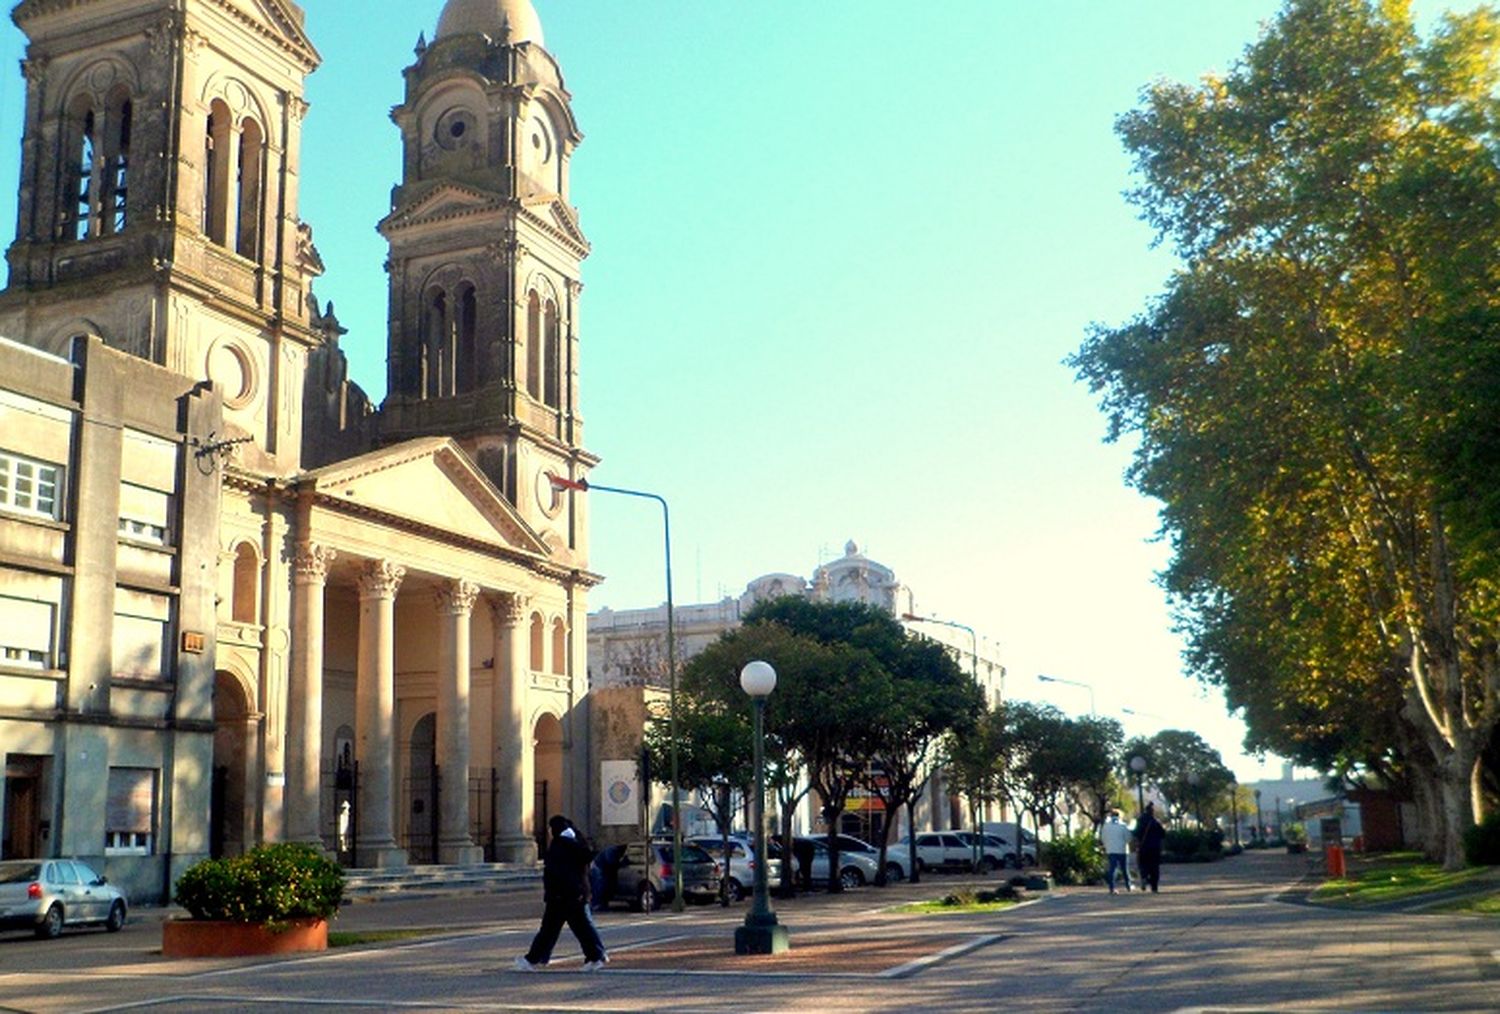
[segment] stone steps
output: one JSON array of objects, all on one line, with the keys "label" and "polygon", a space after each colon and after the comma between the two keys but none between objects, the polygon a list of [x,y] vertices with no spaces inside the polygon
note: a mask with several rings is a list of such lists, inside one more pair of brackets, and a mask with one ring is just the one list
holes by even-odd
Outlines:
[{"label": "stone steps", "polygon": [[344,897],[349,901],[407,895],[441,893],[479,893],[539,885],[543,876],[540,864],[493,863],[465,865],[423,865],[381,869],[346,869]]}]

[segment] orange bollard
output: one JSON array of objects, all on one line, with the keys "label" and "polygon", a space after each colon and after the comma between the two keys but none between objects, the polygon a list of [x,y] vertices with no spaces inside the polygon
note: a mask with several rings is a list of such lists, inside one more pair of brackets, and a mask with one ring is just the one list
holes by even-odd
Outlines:
[{"label": "orange bollard", "polygon": [[1325,850],[1325,856],[1328,875],[1333,879],[1343,879],[1346,875],[1345,851],[1341,845],[1330,845]]}]

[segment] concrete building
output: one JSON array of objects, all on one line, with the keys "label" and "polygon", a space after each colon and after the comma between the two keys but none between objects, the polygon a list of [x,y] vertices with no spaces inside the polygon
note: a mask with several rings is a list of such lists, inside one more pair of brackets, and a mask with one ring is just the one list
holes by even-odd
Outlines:
[{"label": "concrete building", "polygon": [[320,61],[290,0],[25,0],[12,13],[28,40],[19,222],[0,317],[0,364],[0,743],[5,765],[4,854],[85,856],[138,897],[161,896],[181,869],[197,859],[279,839],[318,843],[360,866],[535,858],[534,832],[550,812],[589,813],[596,805],[587,771],[585,649],[588,531],[584,498],[557,491],[550,476],[580,479],[597,460],[585,450],[578,402],[580,265],[589,250],[568,197],[570,158],[580,139],[568,94],[529,0],[449,0],[405,76],[406,98],[393,112],[405,158],[382,233],[390,245],[389,390],[378,411],[347,378],[338,319],[311,294],[323,263],[297,207],[300,163],[304,79]]},{"label": "concrete building", "polygon": [[[905,622],[913,634],[929,637],[945,645],[967,673],[971,672],[992,706],[1002,701],[1005,670],[996,643],[962,626],[924,618],[917,611],[913,591],[898,580],[892,569],[867,557],[852,540],[841,557],[815,567],[810,578],[777,572],[753,579],[740,596],[715,602],[673,606],[674,632],[679,663],[701,651],[722,634],[740,625],[743,615],[759,602],[796,595],[823,602],[862,602],[890,612]],[[593,710],[592,740],[597,757],[622,766],[632,762],[641,750],[641,732],[652,705],[665,706],[667,605],[629,610],[602,609],[588,616],[588,662]],[[964,807],[945,793],[941,772],[934,775],[919,817],[919,831],[961,826]],[[884,830],[879,802],[857,789],[843,817],[844,831],[872,839]],[[809,800],[795,819],[802,832],[823,831],[816,806]],[[648,811],[661,802],[663,788],[657,785]],[[630,812],[620,811],[619,820],[627,820]]]}]

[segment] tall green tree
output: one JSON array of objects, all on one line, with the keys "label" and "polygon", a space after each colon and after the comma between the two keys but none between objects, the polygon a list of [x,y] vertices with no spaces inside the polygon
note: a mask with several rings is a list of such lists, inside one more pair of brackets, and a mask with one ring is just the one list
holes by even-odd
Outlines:
[{"label": "tall green tree", "polygon": [[[915,807],[934,767],[942,763],[940,746],[945,733],[974,725],[985,706],[983,692],[940,643],[921,636],[911,637],[902,632],[902,637],[882,660],[892,677],[890,699],[883,703],[870,748],[872,762],[865,772],[865,783],[872,796],[879,800],[885,813],[887,833],[880,838],[878,883],[885,885],[889,831],[899,825],[899,809],[906,807],[909,827],[915,827]],[[970,797],[971,808],[977,805],[975,797]],[[893,618],[890,623],[900,629]],[[913,862],[912,875],[917,876]]]},{"label": "tall green tree", "polygon": [[[1190,664],[1245,713],[1254,737],[1274,741],[1278,722],[1311,748],[1345,756],[1390,756],[1431,786],[1438,831],[1431,845],[1451,866],[1461,862],[1461,834],[1482,808],[1480,754],[1500,720],[1500,555],[1486,516],[1462,497],[1492,480],[1471,471],[1485,444],[1473,436],[1478,418],[1490,414],[1483,433],[1495,432],[1492,408],[1475,405],[1476,392],[1494,389],[1500,328],[1500,60],[1500,22],[1490,8],[1447,18],[1428,40],[1418,36],[1406,0],[1291,0],[1228,74],[1191,85],[1158,82],[1118,125],[1140,177],[1132,198],[1185,264],[1150,308],[1127,326],[1096,328],[1071,363],[1103,398],[1112,436],[1139,435],[1130,481],[1163,503],[1161,518],[1174,555],[1164,577],[1191,645]],[[1396,709],[1390,722],[1343,722],[1371,704]]]},{"label": "tall green tree", "polygon": [[797,745],[808,781],[820,801],[829,858],[829,892],[840,892],[838,822],[854,790],[868,781],[868,773],[877,762],[881,744],[889,741],[888,717],[903,710],[895,674],[907,640],[905,630],[886,611],[861,603],[825,603],[797,597],[787,597],[758,604],[744,615],[745,627],[776,627],[793,634],[819,662],[824,679],[798,683],[778,733]]}]

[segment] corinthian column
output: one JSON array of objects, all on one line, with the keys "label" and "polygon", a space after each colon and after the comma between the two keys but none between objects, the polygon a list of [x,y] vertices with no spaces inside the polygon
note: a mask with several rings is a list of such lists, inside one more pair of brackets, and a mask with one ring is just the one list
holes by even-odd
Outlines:
[{"label": "corinthian column", "polygon": [[356,698],[357,728],[358,795],[357,865],[365,867],[406,866],[407,854],[397,846],[394,831],[394,599],[406,569],[386,561],[371,562],[358,578],[360,603]]},{"label": "corinthian column", "polygon": [[460,580],[450,582],[436,592],[436,601],[440,624],[438,672],[438,705],[436,735],[441,753],[439,833],[439,861],[446,864],[468,864],[483,861],[483,851],[471,839],[468,776],[470,761],[470,697],[471,669],[470,646],[471,614],[480,590],[476,583]]},{"label": "corinthian column", "polygon": [[520,863],[535,862],[537,857],[535,842],[525,829],[526,795],[530,789],[526,763],[532,747],[525,720],[524,706],[529,669],[529,642],[524,628],[527,599],[517,593],[513,593],[493,602],[495,637],[492,736],[495,747],[499,786],[496,812],[498,861]]},{"label": "corinthian column", "polygon": [[337,554],[333,549],[306,541],[298,546],[293,569],[292,631],[293,637],[288,706],[286,811],[286,839],[321,846],[321,757],[323,714],[323,662],[325,587],[329,565]]}]

